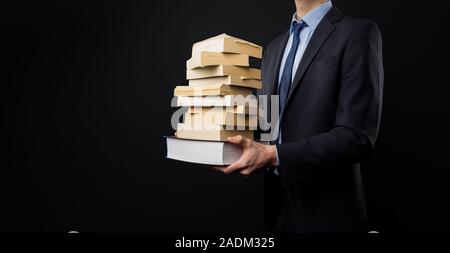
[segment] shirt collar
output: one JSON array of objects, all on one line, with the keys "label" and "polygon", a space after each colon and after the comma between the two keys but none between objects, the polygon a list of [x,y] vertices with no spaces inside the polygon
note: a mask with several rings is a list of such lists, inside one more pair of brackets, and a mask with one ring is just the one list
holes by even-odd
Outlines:
[{"label": "shirt collar", "polygon": [[[302,20],[306,23],[308,27],[314,30],[318,25],[323,18],[333,6],[331,1],[328,1],[318,6],[311,11],[309,12],[300,20]],[[297,19],[296,13],[294,13],[292,19],[290,29],[290,33],[294,32],[293,31],[294,25],[293,27],[294,22],[298,22],[301,21]]]}]

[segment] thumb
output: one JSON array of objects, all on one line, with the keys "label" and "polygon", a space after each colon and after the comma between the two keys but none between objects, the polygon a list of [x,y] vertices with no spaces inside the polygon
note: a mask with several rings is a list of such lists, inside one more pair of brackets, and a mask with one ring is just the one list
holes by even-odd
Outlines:
[{"label": "thumb", "polygon": [[245,139],[245,138],[240,135],[236,135],[238,136],[229,137],[227,138],[230,143],[241,146],[244,146],[246,140]]}]

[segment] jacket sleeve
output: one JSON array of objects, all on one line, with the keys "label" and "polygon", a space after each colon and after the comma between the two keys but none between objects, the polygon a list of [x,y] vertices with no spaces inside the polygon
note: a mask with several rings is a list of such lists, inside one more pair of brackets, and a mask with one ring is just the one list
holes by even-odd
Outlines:
[{"label": "jacket sleeve", "polygon": [[371,22],[366,22],[354,29],[343,54],[338,104],[335,123],[331,131],[322,133],[297,142],[278,144],[277,149],[280,164],[279,169],[282,176],[288,177],[297,176],[314,167],[321,166],[344,164],[354,164],[359,162],[363,156],[373,148],[377,137],[380,122],[383,84],[382,48],[381,35],[376,25]]},{"label": "jacket sleeve", "polygon": [[[265,117],[269,116],[270,118],[270,115],[265,115],[265,112],[263,111],[259,100],[260,96],[267,96],[271,93],[268,90],[270,85],[267,81],[264,75],[265,72],[267,68],[267,57],[266,57],[268,53],[272,43],[270,43],[264,48],[263,52],[263,56],[261,62],[261,72],[262,76],[261,77],[263,86],[261,90],[257,90],[256,92],[258,100],[258,110],[262,111],[258,111],[259,117]],[[270,130],[263,130],[262,131],[260,122],[258,122],[258,126],[254,134],[257,139],[261,139],[261,134],[265,134]],[[268,108],[270,108],[270,100],[268,97],[267,104]]]}]

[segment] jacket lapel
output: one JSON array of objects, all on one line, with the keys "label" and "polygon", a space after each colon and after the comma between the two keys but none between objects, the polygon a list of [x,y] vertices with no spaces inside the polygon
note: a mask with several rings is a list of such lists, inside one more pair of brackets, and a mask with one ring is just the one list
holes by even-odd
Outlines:
[{"label": "jacket lapel", "polygon": [[279,40],[274,46],[275,50],[274,54],[273,65],[271,74],[269,82],[270,86],[267,90],[268,94],[277,94],[278,79],[281,63],[282,58],[289,36],[289,32],[287,31],[281,36]]},{"label": "jacket lapel", "polygon": [[[342,18],[342,14],[335,8],[332,8],[320,23],[317,27],[313,35],[310,40],[302,58],[299,65],[290,88],[285,107],[286,108],[290,98],[296,89],[300,84],[300,82],[308,68],[319,51],[322,46],[332,33],[335,29],[334,23]],[[283,115],[282,111],[280,117]]]}]

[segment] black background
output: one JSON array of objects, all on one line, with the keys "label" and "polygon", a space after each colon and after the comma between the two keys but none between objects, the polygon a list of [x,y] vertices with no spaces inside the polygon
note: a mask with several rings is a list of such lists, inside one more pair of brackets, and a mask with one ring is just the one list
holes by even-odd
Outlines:
[{"label": "black background", "polygon": [[[1,7],[3,79],[0,92],[2,145],[0,196],[0,232],[66,232],[72,230],[85,232],[260,232],[263,200],[261,176],[246,178],[236,175],[224,176],[205,166],[193,165],[165,159],[165,141],[162,136],[173,133],[170,127],[170,103],[174,86],[185,83],[185,65],[193,43],[224,32],[263,45],[288,28],[294,9],[293,0],[277,1],[246,0],[208,1],[159,0],[154,1],[10,1]],[[450,224],[448,153],[449,127],[448,63],[447,8],[434,2],[417,6],[413,1],[378,1],[342,0],[334,2],[345,14],[374,20],[382,31],[384,43],[385,85],[384,108],[381,132],[373,164],[365,170],[366,187],[371,227],[381,231],[448,231]]]}]

